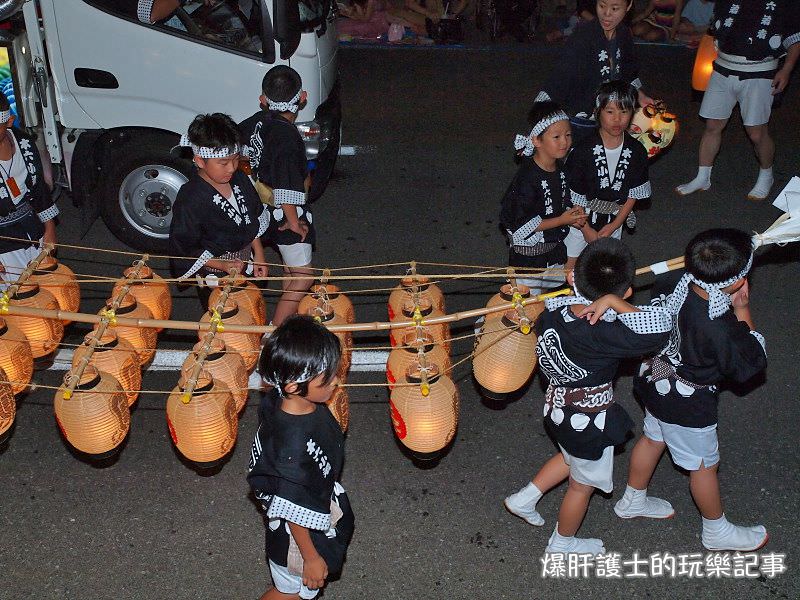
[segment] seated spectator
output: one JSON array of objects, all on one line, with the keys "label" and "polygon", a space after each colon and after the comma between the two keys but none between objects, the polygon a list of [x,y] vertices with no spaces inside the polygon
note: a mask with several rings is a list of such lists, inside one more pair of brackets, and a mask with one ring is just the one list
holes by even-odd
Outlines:
[{"label": "seated spectator", "polygon": [[633,18],[631,28],[634,35],[646,41],[659,42],[674,40],[680,34],[690,33],[694,28],[686,21],[682,20],[682,12],[685,4],[684,0],[649,0],[648,4],[644,11]]},{"label": "seated spectator", "polygon": [[340,35],[347,35],[360,38],[377,38],[388,33],[389,23],[387,19],[387,15],[381,0],[352,0],[349,5],[339,5],[339,11],[343,18],[337,19],[337,30]]},{"label": "seated spectator", "polygon": [[[581,23],[593,20],[595,17],[595,4],[594,0],[577,0],[576,5],[576,10],[567,18],[562,18],[557,20],[558,28],[550,32],[545,37],[548,42],[555,42],[562,41],[571,35],[575,27]],[[558,11],[566,11],[566,5],[559,5]]]},{"label": "seated spectator", "polygon": [[444,8],[442,0],[401,0],[390,5],[387,11],[387,17],[391,23],[399,23],[412,29],[417,35],[424,36],[429,35],[428,31],[431,24],[437,24],[444,14]]},{"label": "seated spectator", "polygon": [[681,17],[681,28],[676,38],[692,46],[696,46],[699,42],[700,38],[706,33],[712,20],[714,5],[714,0],[688,0],[683,10]]}]

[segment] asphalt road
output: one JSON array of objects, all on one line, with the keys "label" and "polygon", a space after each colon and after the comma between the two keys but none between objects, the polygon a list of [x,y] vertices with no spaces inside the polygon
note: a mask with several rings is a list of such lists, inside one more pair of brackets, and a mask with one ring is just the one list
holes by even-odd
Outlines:
[{"label": "asphalt road", "polygon": [[[538,505],[547,523],[541,528],[531,527],[503,510],[502,498],[522,485],[555,449],[541,425],[542,391],[537,379],[520,399],[503,405],[480,400],[466,364],[455,373],[462,398],[457,440],[440,462],[420,468],[401,452],[393,437],[384,388],[351,389],[351,420],[344,477],[357,517],[357,528],[343,575],[324,592],[328,599],[638,598],[800,598],[798,504],[797,313],[800,250],[792,246],[760,252],[752,279],[754,316],[768,343],[770,365],[765,378],[745,389],[723,392],[720,408],[721,484],[728,516],[736,523],[765,523],[772,539],[762,553],[784,553],[787,571],[773,578],[542,578],[540,558],[554,524],[564,487],[549,493]],[[130,435],[117,461],[102,468],[77,459],[60,438],[52,413],[53,390],[38,389],[20,401],[14,437],[0,455],[0,525],[5,541],[0,547],[0,599],[256,599],[270,582],[263,555],[263,524],[245,481],[248,450],[256,425],[256,393],[239,422],[239,441],[229,461],[214,475],[195,473],[173,450],[164,420],[164,395],[144,394],[133,411]],[[514,133],[527,131],[524,116],[552,61],[554,49],[519,47],[488,50],[342,50],[341,73],[345,112],[344,143],[357,146],[356,156],[340,158],[336,177],[315,209],[319,243],[315,264],[332,268],[409,260],[503,266],[507,254],[497,224],[500,197],[515,171],[511,146]],[[760,232],[780,214],[767,202],[755,205],[744,198],[758,171],[738,121],[729,128],[710,191],[681,200],[670,190],[694,175],[701,124],[688,86],[692,54],[679,48],[641,48],[644,80],[651,95],[663,97],[682,121],[675,147],[651,166],[654,197],[647,210],[640,211],[637,233],[626,238],[641,265],[678,256],[693,232],[723,224]],[[581,534],[600,538],[624,560],[659,553],[702,553],[699,516],[688,493],[688,478],[664,458],[649,489],[672,502],[678,515],[667,522],[620,521],[611,509],[623,490],[631,443],[615,460],[615,494],[594,496]],[[797,80],[772,124],[778,140],[776,192],[799,169],[800,105]],[[62,248],[61,259],[79,273],[117,276],[132,258]],[[63,202],[59,241],[123,250],[100,222],[82,240],[78,239],[79,211]],[[449,311],[482,306],[494,290],[491,284],[465,280],[445,286]],[[357,295],[356,310],[360,322],[385,319],[385,293]],[[617,398],[639,422],[641,413],[631,396],[630,368],[618,381]],[[147,390],[169,390],[176,384],[177,372],[149,372],[143,383]],[[195,297],[175,292],[175,318],[200,318]],[[109,290],[102,285],[84,286],[83,311],[95,311]],[[162,346],[189,349],[191,335],[161,335]],[[37,372],[37,382],[55,386],[64,372]],[[353,374],[350,382],[382,382],[381,372]],[[358,337],[359,346],[385,344],[387,339],[374,335]],[[468,340],[453,347],[456,361],[471,349]],[[87,329],[73,324],[68,340],[75,341]],[[649,279],[637,281],[644,300]],[[349,289],[378,287],[360,281]]]}]

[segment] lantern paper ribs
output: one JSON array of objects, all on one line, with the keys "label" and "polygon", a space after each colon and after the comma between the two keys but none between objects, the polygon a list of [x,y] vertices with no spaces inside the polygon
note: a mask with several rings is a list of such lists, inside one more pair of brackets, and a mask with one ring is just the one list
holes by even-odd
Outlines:
[{"label": "lantern paper ribs", "polygon": [[4,370],[0,366],[0,447],[8,438],[15,418],[16,410],[16,402],[13,390],[11,385]]},{"label": "lantern paper ribs", "polygon": [[475,348],[473,362],[473,371],[475,378],[480,385],[491,392],[503,394],[517,391],[531,378],[536,365],[536,357],[535,348],[537,339],[531,328],[531,323],[525,324],[526,319],[521,317],[516,310],[506,312],[501,318],[485,322]]},{"label": "lantern paper ribs", "polygon": [[30,345],[23,331],[4,318],[0,318],[0,366],[4,371],[12,386],[12,390],[15,395],[23,391],[30,381],[34,369],[33,358]]},{"label": "lantern paper ribs", "polygon": [[[36,283],[42,288],[53,294],[60,309],[67,312],[78,312],[80,304],[80,289],[74,273],[67,266],[60,263],[53,257],[47,255],[40,263],[38,268],[31,274],[29,281]],[[61,322],[66,326],[71,322],[66,320]]]}]

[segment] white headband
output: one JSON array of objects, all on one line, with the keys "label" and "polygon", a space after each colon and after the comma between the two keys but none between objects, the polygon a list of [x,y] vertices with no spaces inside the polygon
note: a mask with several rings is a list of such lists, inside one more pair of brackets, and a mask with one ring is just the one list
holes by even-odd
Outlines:
[{"label": "white headband", "polygon": [[9,110],[2,110],[4,111],[0,111],[0,124],[4,124],[6,123],[10,120],[11,116],[11,111]]},{"label": "white headband", "polygon": [[296,113],[299,109],[299,101],[303,90],[299,90],[295,96],[291,100],[284,102],[277,102],[267,98],[268,110],[280,112],[287,112]]},{"label": "white headband", "polygon": [[227,146],[215,148],[203,146],[198,146],[190,142],[187,134],[181,136],[178,146],[185,147],[190,147],[193,151],[195,155],[205,159],[212,158],[225,158],[237,154],[247,155],[243,150],[243,147],[238,144],[232,146]]},{"label": "white headband", "polygon": [[[606,100],[606,104],[613,103],[620,103],[620,97],[617,92],[613,92],[608,95]],[[600,96],[596,96],[596,108],[599,108],[601,104],[601,100]]]},{"label": "white headband", "polygon": [[514,146],[516,150],[521,151],[523,156],[532,156],[535,148],[533,144],[532,138],[537,137],[543,133],[546,129],[558,121],[569,120],[569,116],[563,111],[560,110],[547,116],[536,123],[527,137],[522,135],[516,135],[514,142]]},{"label": "white headband", "polygon": [[[299,384],[305,383],[326,372],[329,366],[326,360],[324,361],[319,372],[312,372],[307,366],[304,370],[298,377],[292,379],[293,382]],[[264,382],[274,387],[278,393],[280,397],[284,397],[285,393],[281,383],[275,375],[275,373],[261,375]]]},{"label": "white headband", "polygon": [[753,253],[751,252],[750,258],[742,271],[733,277],[718,283],[708,283],[700,280],[688,273],[681,278],[667,302],[667,308],[674,315],[678,314],[688,295],[689,283],[694,283],[707,292],[709,305],[708,313],[711,320],[722,316],[731,306],[730,296],[721,290],[732,285],[739,280],[747,276],[753,264]]}]

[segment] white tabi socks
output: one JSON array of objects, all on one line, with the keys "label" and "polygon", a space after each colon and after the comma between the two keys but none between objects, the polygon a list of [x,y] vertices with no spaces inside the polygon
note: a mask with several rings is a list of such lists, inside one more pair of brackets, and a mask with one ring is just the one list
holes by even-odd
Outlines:
[{"label": "white tabi socks", "polygon": [[531,482],[517,492],[506,498],[504,502],[505,507],[513,514],[521,518],[531,525],[540,526],[544,524],[544,520],[541,516],[535,509],[537,503],[542,496],[542,492]]},{"label": "white tabi socks", "polygon": [[754,186],[747,195],[748,199],[753,200],[764,200],[768,196],[774,182],[773,169],[771,167],[766,169],[760,169],[758,178]]},{"label": "white tabi socks", "polygon": [[699,166],[697,175],[692,181],[679,185],[675,188],[676,192],[685,196],[701,190],[705,191],[709,189],[711,185],[711,174],[713,166]]},{"label": "white tabi socks", "polygon": [[702,518],[702,543],[705,548],[712,551],[730,551],[751,552],[757,550],[767,543],[769,537],[764,526],[760,525],[746,527],[735,525],[729,522],[724,514],[718,519],[710,519]]}]

